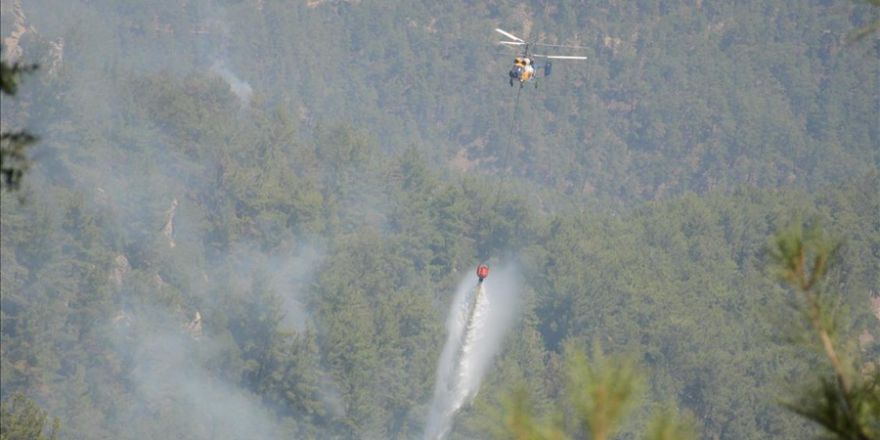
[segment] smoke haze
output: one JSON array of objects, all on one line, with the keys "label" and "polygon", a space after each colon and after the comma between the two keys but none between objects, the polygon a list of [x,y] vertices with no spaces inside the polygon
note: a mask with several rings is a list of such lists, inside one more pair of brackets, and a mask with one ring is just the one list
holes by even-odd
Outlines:
[{"label": "smoke haze", "polygon": [[[173,326],[173,321],[166,320],[170,328],[160,329],[134,337],[134,345],[126,348],[132,350],[134,366],[130,377],[139,400],[129,408],[131,427],[119,431],[129,433],[133,439],[150,437],[150,431],[167,432],[168,425],[178,425],[177,432],[186,433],[192,438],[233,439],[256,438],[277,438],[279,431],[270,411],[261,404],[258,397],[228,383],[217,375],[216,368],[212,369],[203,357],[212,357],[212,341],[202,339],[196,340]],[[149,425],[160,425],[153,428]]]}]

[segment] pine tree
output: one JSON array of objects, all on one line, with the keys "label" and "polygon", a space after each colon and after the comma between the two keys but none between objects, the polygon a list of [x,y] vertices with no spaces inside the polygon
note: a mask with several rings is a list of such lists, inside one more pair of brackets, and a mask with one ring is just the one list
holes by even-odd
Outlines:
[{"label": "pine tree", "polygon": [[20,393],[16,393],[0,404],[0,440],[56,440],[60,424],[58,418],[50,419],[46,412],[35,403]]}]

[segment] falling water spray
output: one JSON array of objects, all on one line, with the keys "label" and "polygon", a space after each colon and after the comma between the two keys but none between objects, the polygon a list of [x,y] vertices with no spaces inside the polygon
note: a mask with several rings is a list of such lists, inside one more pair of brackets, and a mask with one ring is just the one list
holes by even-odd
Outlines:
[{"label": "falling water spray", "polygon": [[496,272],[490,280],[478,284],[471,274],[460,282],[447,319],[447,339],[438,364],[434,393],[424,438],[428,440],[444,439],[451,429],[453,417],[465,404],[469,404],[477,395],[482,378],[501,344],[505,332],[509,328],[519,304],[516,286],[516,278],[512,269],[506,268]]}]

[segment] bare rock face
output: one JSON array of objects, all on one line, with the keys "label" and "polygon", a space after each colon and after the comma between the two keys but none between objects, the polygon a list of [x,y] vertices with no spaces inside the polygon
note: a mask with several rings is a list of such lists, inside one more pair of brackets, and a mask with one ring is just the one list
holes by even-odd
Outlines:
[{"label": "bare rock face", "polygon": [[120,310],[112,319],[112,323],[117,327],[130,327],[132,322],[132,318],[125,310]]},{"label": "bare rock face", "polygon": [[172,202],[171,207],[166,211],[165,216],[165,220],[164,225],[161,230],[163,235],[165,235],[169,242],[169,246],[173,249],[176,245],[173,238],[174,231],[173,228],[173,223],[174,217],[178,203],[177,198],[174,198]]},{"label": "bare rock face", "polygon": [[127,274],[131,271],[131,267],[127,258],[123,254],[119,254],[114,259],[113,269],[111,271],[109,277],[110,280],[117,289],[121,288]]},{"label": "bare rock face", "polygon": [[22,57],[22,49],[19,43],[23,35],[29,32],[36,32],[32,26],[27,26],[25,15],[23,11],[21,0],[14,0],[10,7],[14,17],[14,21],[10,35],[2,40],[5,56],[10,63],[13,63]]},{"label": "bare rock face", "polygon": [[[871,309],[876,318],[880,321],[880,291],[869,291],[869,300]],[[872,344],[875,338],[866,328],[858,337],[860,347],[865,348]],[[879,362],[877,366],[880,366]]]},{"label": "bare rock face", "polygon": [[201,337],[202,333],[202,318],[199,311],[195,311],[194,317],[192,321],[185,325],[185,329],[189,334],[192,338],[197,340]]},{"label": "bare rock face", "polygon": [[63,64],[64,52],[64,46],[65,42],[63,38],[58,38],[57,40],[49,42],[50,52],[50,63],[48,73],[49,75],[53,76],[57,75]]},{"label": "bare rock face", "polygon": [[880,320],[880,292],[872,292],[871,299],[870,297],[871,305],[872,309],[874,313],[878,320]]}]

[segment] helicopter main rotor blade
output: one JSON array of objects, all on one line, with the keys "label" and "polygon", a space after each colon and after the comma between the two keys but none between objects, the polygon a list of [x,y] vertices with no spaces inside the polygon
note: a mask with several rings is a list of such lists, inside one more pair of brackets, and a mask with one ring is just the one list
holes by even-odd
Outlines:
[{"label": "helicopter main rotor blade", "polygon": [[515,46],[521,46],[526,44],[527,43],[519,42],[501,41],[499,41],[499,44],[503,44]]},{"label": "helicopter main rotor blade", "polygon": [[495,30],[510,39],[521,43],[525,43],[526,42],[522,39],[514,35],[499,28],[496,28]]},{"label": "helicopter main rotor blade", "polygon": [[588,58],[585,56],[570,56],[554,55],[550,55],[534,54],[531,56],[552,59],[556,59],[579,60],[585,60]]},{"label": "helicopter main rotor blade", "polygon": [[549,47],[560,48],[581,49],[588,49],[590,48],[585,46],[569,45],[554,44],[540,43],[531,43],[535,46]]}]

